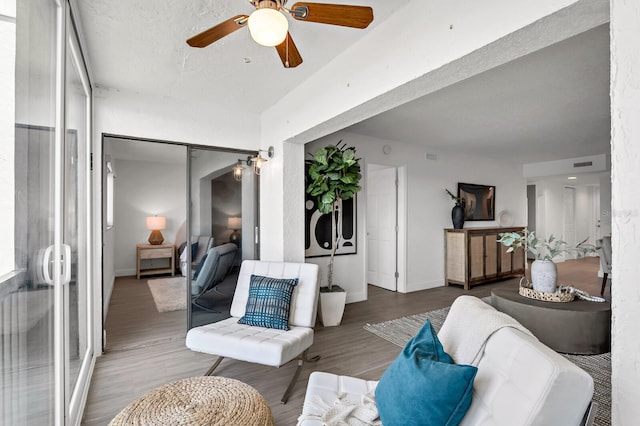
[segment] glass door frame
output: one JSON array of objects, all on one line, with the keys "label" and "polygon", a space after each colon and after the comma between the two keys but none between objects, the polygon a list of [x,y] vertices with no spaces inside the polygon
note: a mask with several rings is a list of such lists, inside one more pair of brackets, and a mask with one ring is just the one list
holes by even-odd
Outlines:
[{"label": "glass door frame", "polygon": [[[93,240],[91,222],[92,215],[91,202],[92,173],[91,168],[92,124],[92,90],[85,61],[81,49],[73,17],[73,11],[69,9],[66,15],[66,50],[64,62],[68,53],[81,82],[85,97],[85,124],[84,147],[78,152],[85,157],[78,163],[84,166],[78,175],[83,177],[85,182],[82,188],[85,192],[84,197],[78,197],[83,203],[78,205],[79,213],[84,215],[84,219],[80,223],[84,224],[86,241],[84,241],[85,253],[78,253],[78,266],[82,254],[85,268],[78,268],[77,283],[84,281],[86,293],[84,300],[78,300],[78,305],[84,302],[86,309],[86,317],[77,319],[86,322],[86,349],[81,357],[82,361],[75,383],[71,383],[69,372],[69,363],[70,351],[68,351],[69,339],[65,337],[65,392],[66,396],[65,405],[68,409],[67,415],[71,424],[78,424],[90,382],[94,356],[93,348],[94,334],[93,296],[94,290],[92,283]],[[65,332],[70,331],[68,303],[65,307]],[[78,147],[83,139],[78,138]],[[65,128],[63,137],[66,137],[67,129]],[[83,272],[83,276],[79,277],[79,272]]]},{"label": "glass door frame", "polygon": [[[93,297],[92,274],[91,201],[91,197],[92,94],[86,63],[82,55],[71,7],[69,0],[55,0],[58,7],[57,16],[56,47],[56,126],[54,152],[54,230],[52,267],[54,292],[54,419],[55,425],[78,424],[90,382],[91,372],[95,358],[93,348]],[[69,273],[71,258],[64,248],[64,195],[65,189],[64,180],[66,124],[65,110],[67,69],[66,64],[68,52],[71,57],[82,82],[86,94],[85,117],[86,132],[82,175],[86,180],[84,200],[80,214],[85,215],[86,236],[84,257],[86,264],[83,278],[87,287],[86,307],[87,335],[87,349],[76,383],[80,386],[73,386],[69,381],[68,361],[69,353],[68,349],[69,309],[65,295],[68,283],[65,274]]]}]

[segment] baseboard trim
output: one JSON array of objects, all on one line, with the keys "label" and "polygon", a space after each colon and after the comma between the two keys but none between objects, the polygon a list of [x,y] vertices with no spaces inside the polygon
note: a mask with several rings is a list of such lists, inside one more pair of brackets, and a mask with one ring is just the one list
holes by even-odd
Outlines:
[{"label": "baseboard trim", "polygon": [[360,302],[366,300],[366,297],[364,292],[359,292],[355,293],[347,292],[347,296],[346,301],[347,304],[352,303]]},{"label": "baseboard trim", "polygon": [[136,276],[137,272],[136,269],[132,268],[130,269],[118,269],[115,271],[115,275],[116,277],[129,276]]},{"label": "baseboard trim", "polygon": [[440,279],[423,282],[419,282],[407,283],[407,289],[406,293],[430,289],[444,286],[444,278]]}]

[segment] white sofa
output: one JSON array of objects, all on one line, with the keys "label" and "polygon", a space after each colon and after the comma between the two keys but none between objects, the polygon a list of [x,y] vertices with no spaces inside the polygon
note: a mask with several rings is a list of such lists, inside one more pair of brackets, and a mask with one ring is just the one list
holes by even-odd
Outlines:
[{"label": "white sofa", "polygon": [[[478,330],[475,325],[488,316],[495,323],[506,316],[504,325],[498,324],[478,351],[472,347],[474,362],[466,362],[479,368],[473,384],[473,397],[471,405],[462,421],[461,425],[495,425],[508,426],[531,425],[569,425],[591,424],[595,411],[591,402],[593,391],[593,379],[584,371],[531,336],[511,325],[515,320],[497,311],[491,306],[472,296],[460,296],[454,303],[438,336],[444,348],[456,362],[460,363],[455,354],[462,354],[477,343]],[[323,422],[316,418],[320,414],[322,403],[332,404],[340,394],[347,394],[347,399],[360,401],[362,396],[372,394],[378,382],[314,371],[309,380],[300,425],[307,426],[320,426]]]}]

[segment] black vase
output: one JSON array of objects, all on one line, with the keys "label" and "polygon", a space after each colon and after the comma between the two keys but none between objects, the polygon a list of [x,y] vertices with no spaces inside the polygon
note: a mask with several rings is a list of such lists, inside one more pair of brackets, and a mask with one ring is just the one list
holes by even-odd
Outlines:
[{"label": "black vase", "polygon": [[451,215],[454,229],[462,229],[464,224],[464,215],[465,213],[464,208],[461,204],[457,204],[453,207]]}]

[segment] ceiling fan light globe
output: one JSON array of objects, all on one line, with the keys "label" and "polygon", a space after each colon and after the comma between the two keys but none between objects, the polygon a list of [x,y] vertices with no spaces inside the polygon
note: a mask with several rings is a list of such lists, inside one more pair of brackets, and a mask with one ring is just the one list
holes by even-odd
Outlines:
[{"label": "ceiling fan light globe", "polygon": [[252,37],[258,44],[269,47],[277,46],[285,40],[288,30],[288,20],[282,13],[274,9],[267,8],[263,8],[255,11],[249,16],[248,23],[249,30]]}]

